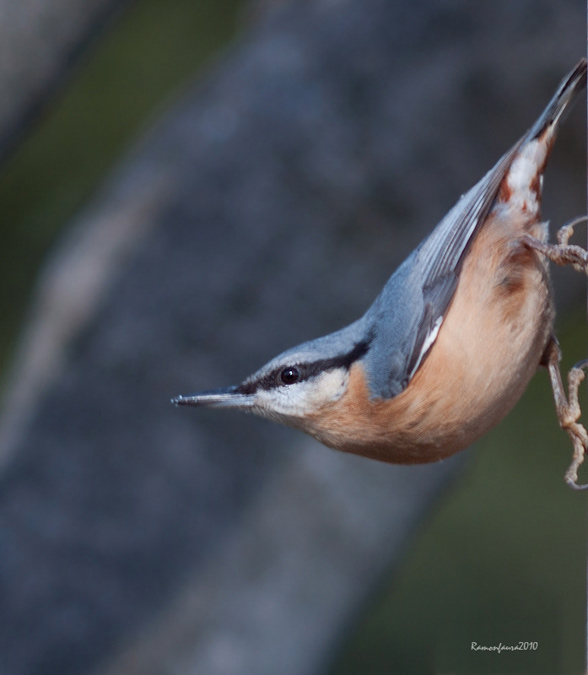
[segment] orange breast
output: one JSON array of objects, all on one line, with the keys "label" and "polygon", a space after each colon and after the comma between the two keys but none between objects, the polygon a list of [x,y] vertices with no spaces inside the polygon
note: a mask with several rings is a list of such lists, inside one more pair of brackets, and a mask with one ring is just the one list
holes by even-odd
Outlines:
[{"label": "orange breast", "polygon": [[525,231],[541,239],[545,238],[545,226],[506,218],[492,214],[473,243],[463,267],[456,293],[431,351],[405,390],[391,400],[370,399],[363,369],[359,362],[352,366],[348,391],[339,402],[325,407],[305,423],[305,429],[328,446],[394,463],[424,463],[441,459],[463,449],[499,422],[511,409],[522,394],[539,364],[551,332],[554,315],[548,272],[543,257],[521,245],[516,238]]}]

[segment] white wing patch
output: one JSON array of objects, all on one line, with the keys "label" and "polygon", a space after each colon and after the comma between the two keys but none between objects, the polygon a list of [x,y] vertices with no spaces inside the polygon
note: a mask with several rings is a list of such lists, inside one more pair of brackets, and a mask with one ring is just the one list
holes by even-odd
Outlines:
[{"label": "white wing patch", "polygon": [[417,360],[409,376],[409,381],[410,381],[418,369],[422,361],[435,341],[437,337],[444,319],[444,316],[439,316],[426,336]]}]

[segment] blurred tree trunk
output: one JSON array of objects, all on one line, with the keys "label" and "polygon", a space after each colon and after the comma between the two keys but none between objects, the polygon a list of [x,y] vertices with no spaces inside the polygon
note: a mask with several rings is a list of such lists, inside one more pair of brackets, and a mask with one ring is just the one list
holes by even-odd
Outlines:
[{"label": "blurred tree trunk", "polygon": [[128,4],[128,0],[17,0],[0,0],[0,160],[4,159],[9,151],[14,148],[47,104],[51,96],[65,81],[67,76],[89,44],[120,9]]},{"label": "blurred tree trunk", "polygon": [[[32,321],[26,333],[0,428],[0,551],[0,649],[3,671],[12,675],[83,672],[232,674],[317,673],[323,669],[346,628],[389,564],[398,564],[410,538],[467,456],[427,467],[394,467],[335,453],[290,430],[238,414],[174,409],[167,401],[175,394],[236,382],[284,348],[347,324],[362,313],[394,268],[455,201],[532,122],[562,76],[584,52],[584,8],[576,2],[497,2],[487,5],[342,0],[336,3],[316,1],[269,5],[220,65],[174,105],[80,216],[41,278]],[[550,166],[551,216],[559,221],[584,209],[584,130],[576,118],[561,142],[567,150]]]}]

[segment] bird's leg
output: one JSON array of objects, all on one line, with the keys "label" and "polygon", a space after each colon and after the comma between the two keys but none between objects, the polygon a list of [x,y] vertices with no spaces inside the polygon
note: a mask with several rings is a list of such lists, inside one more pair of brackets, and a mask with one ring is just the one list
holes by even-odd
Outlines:
[{"label": "bird's leg", "polygon": [[567,432],[571,439],[574,447],[573,460],[565,475],[565,481],[574,489],[588,489],[588,484],[577,484],[577,477],[578,469],[583,462],[585,454],[588,449],[588,434],[582,424],[578,422],[581,412],[578,396],[579,387],[585,376],[583,371],[588,365],[588,360],[578,363],[568,372],[568,396],[566,397],[560,372],[559,363],[562,356],[556,338],[552,335],[542,360],[542,365],[547,366],[552,386],[557,416],[560,426]]},{"label": "bird's leg", "polygon": [[582,272],[588,275],[588,251],[580,246],[568,243],[574,232],[574,227],[582,222],[588,222],[588,216],[582,216],[571,221],[560,228],[557,233],[557,244],[553,244],[545,243],[528,234],[523,235],[521,239],[523,243],[546,256],[551,261],[559,265],[572,265],[577,271]]},{"label": "bird's leg", "polygon": [[[588,489],[588,484],[577,484],[577,472],[584,460],[585,454],[588,450],[588,434],[583,425],[578,422],[581,412],[578,396],[579,387],[585,376],[583,369],[588,368],[588,360],[578,363],[568,372],[568,395],[566,396],[559,368],[561,354],[556,338],[552,336],[543,357],[542,362],[548,369],[553,392],[557,416],[561,427],[569,434],[574,447],[573,460],[565,476],[566,483],[575,489]],[[570,239],[574,232],[574,227],[582,222],[588,222],[588,216],[582,216],[564,225],[557,233],[557,244],[544,243],[529,235],[522,236],[523,243],[546,256],[549,260],[559,265],[571,265],[578,271],[588,275],[588,251],[577,245],[569,244]]]}]

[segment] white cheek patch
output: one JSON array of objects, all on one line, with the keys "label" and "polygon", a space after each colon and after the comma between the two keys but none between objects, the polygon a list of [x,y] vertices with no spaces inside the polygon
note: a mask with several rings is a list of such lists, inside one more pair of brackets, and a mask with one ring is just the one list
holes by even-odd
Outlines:
[{"label": "white cheek patch", "polygon": [[331,402],[339,400],[347,390],[349,378],[348,370],[344,368],[336,368],[296,384],[281,386],[267,390],[261,390],[257,392],[255,405],[259,408],[261,413],[269,417],[275,416],[302,417],[316,412],[325,405]]},{"label": "white cheek patch", "polygon": [[525,212],[532,216],[537,215],[539,211],[539,200],[542,183],[542,175],[539,179],[539,195],[536,190],[537,176],[543,166],[546,159],[547,144],[537,139],[524,145],[509,169],[507,180],[507,185],[511,192],[508,202],[509,206]]}]

